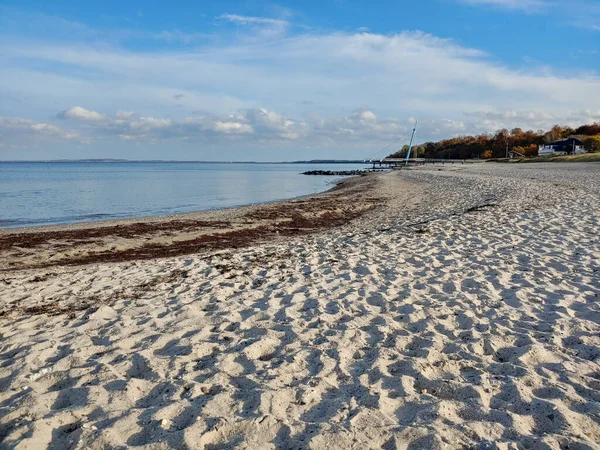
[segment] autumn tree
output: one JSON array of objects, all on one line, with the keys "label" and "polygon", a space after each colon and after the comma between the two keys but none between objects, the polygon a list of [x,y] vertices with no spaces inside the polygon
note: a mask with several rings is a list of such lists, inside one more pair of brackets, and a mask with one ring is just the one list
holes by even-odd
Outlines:
[{"label": "autumn tree", "polygon": [[600,135],[596,135],[598,136],[592,136],[588,137],[583,140],[584,147],[586,151],[592,153],[596,153],[600,152]]},{"label": "autumn tree", "polygon": [[559,140],[562,139],[563,133],[563,129],[560,125],[556,125],[552,127],[552,129],[545,134],[545,143],[551,143]]},{"label": "autumn tree", "polygon": [[576,129],[574,134],[580,135],[593,136],[600,135],[600,122],[596,122],[590,125],[584,125]]},{"label": "autumn tree", "polygon": [[[540,130],[536,131],[530,130],[526,131],[517,127],[510,130],[502,129],[493,134],[483,134],[471,136],[459,136],[437,142],[429,142],[413,147],[413,151],[418,151],[418,157],[441,159],[501,158],[505,158],[507,147],[527,156],[536,156],[540,145],[576,135],[581,136],[588,151],[599,151],[597,139],[586,140],[582,137],[587,136],[600,138],[600,123],[595,123],[591,125],[585,125],[575,129],[556,125],[549,131]],[[405,158],[409,146],[406,145],[400,150],[391,155],[397,158]]]},{"label": "autumn tree", "polygon": [[498,158],[502,158],[506,157],[506,150],[509,143],[510,134],[507,129],[501,129],[496,132],[492,140],[493,141],[492,148],[493,157]]},{"label": "autumn tree", "polygon": [[520,146],[515,148],[515,152],[516,151],[522,154],[527,157],[533,157],[538,155],[538,145],[534,144],[530,144],[529,146],[521,147]]},{"label": "autumn tree", "polygon": [[562,131],[562,133],[561,138],[565,139],[570,137],[571,136],[575,133],[575,130],[573,128],[569,127],[565,127]]},{"label": "autumn tree", "polygon": [[523,130],[522,129],[517,127],[518,128],[513,128],[510,133],[511,137],[518,140],[522,136],[523,132]]}]

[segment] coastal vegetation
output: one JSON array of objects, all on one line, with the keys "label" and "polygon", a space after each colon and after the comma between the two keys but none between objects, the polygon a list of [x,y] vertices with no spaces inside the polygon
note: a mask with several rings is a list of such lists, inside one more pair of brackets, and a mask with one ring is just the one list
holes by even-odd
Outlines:
[{"label": "coastal vegetation", "polygon": [[[593,124],[581,126],[575,129],[567,126],[556,125],[549,131],[540,130],[536,131],[530,130],[524,132],[521,128],[507,129],[502,129],[493,134],[484,134],[469,136],[460,136],[436,142],[428,142],[413,146],[412,151],[415,156],[427,158],[446,159],[482,159],[503,158],[507,156],[507,149],[517,152],[528,158],[537,157],[539,145],[546,144],[570,137],[576,137],[582,141],[587,153],[600,153],[600,121]],[[401,150],[389,156],[393,158],[405,158],[409,145],[405,145]],[[590,155],[579,155],[584,157]]]},{"label": "coastal vegetation", "polygon": [[514,160],[516,162],[523,162],[527,163],[532,162],[600,162],[600,152],[593,153],[589,153],[578,155],[545,156],[538,156],[529,158],[525,158]]}]

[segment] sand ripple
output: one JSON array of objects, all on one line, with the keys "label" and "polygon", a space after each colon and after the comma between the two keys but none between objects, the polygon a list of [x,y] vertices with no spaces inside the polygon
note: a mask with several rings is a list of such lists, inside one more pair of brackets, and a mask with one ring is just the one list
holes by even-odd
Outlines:
[{"label": "sand ripple", "polygon": [[[421,170],[383,176],[380,189],[397,195],[387,208],[339,229],[245,249],[170,259],[25,272],[5,277],[0,297],[3,305],[41,307],[28,313],[10,314],[1,321],[0,370],[0,439],[4,448],[282,448],[479,448],[600,449],[600,225],[600,166],[471,167],[458,170]],[[404,179],[421,188],[401,193]],[[47,304],[64,311],[50,316]]]}]

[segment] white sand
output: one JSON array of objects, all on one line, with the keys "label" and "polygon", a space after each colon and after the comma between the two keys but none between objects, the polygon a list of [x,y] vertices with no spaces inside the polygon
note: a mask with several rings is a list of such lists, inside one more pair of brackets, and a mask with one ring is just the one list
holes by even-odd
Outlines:
[{"label": "white sand", "polygon": [[375,448],[396,449],[473,448],[600,449],[600,164],[487,165],[432,167],[382,175],[379,189],[394,198],[387,206],[343,227],[308,236],[290,238],[248,248],[159,260],[0,273],[0,307],[47,305],[71,306],[90,303],[101,307],[55,316],[12,313],[0,319],[0,447],[5,448],[272,448]]}]

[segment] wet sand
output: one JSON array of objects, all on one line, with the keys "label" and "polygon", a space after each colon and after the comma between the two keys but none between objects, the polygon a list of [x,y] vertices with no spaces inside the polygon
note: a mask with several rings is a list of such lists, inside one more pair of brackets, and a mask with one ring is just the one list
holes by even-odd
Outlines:
[{"label": "wet sand", "polygon": [[375,196],[374,187],[377,182],[375,177],[364,176],[345,179],[328,192],[286,201],[275,202],[243,207],[169,216],[106,221],[14,229],[0,229],[0,272],[65,265],[78,265],[102,262],[116,262],[162,258],[227,248],[239,248],[255,243],[281,237],[310,233],[319,230],[339,226],[384,203],[385,199]]}]

